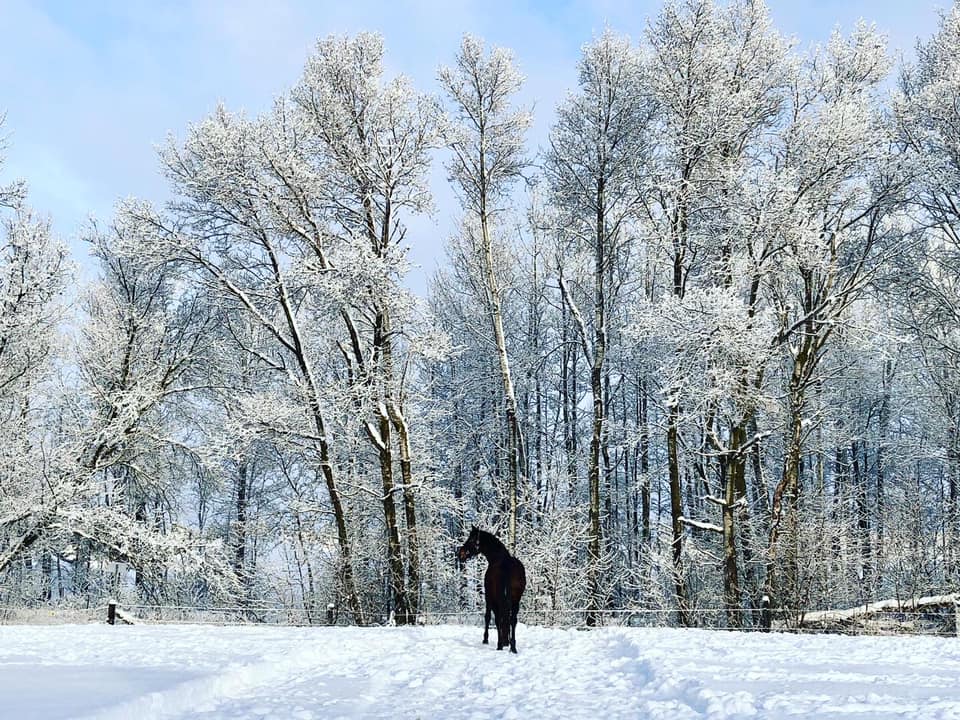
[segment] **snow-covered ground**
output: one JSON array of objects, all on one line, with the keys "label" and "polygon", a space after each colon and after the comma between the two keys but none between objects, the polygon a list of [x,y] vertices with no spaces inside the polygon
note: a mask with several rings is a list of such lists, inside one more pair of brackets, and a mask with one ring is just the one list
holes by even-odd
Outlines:
[{"label": "snow-covered ground", "polygon": [[605,629],[586,631],[518,627],[518,657],[480,644],[481,628],[453,626],[405,628],[320,628],[72,625],[0,627],[0,719],[107,718],[142,720],[153,718],[241,719],[427,718],[462,719],[499,718],[729,718],[960,719],[960,640],[951,638],[766,635],[666,629]]}]

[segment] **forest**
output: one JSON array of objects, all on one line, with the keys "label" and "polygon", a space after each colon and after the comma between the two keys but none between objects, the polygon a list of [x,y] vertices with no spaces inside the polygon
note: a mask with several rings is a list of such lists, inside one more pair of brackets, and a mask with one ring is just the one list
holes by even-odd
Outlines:
[{"label": "forest", "polygon": [[[521,621],[600,625],[648,611],[664,625],[755,627],[764,596],[781,616],[957,591],[960,564],[960,1],[908,60],[895,60],[881,33],[867,23],[804,49],[775,29],[762,0],[667,0],[639,40],[608,29],[582,46],[575,87],[552,109],[548,142],[534,149],[527,136],[534,111],[518,102],[524,57],[466,34],[455,57],[439,58],[435,86],[420,88],[385,69],[383,37],[374,33],[321,38],[289,89],[255,117],[223,107],[185,128],[175,128],[157,156],[170,201],[119,200],[113,218],[82,229],[96,279],[80,286],[69,253],[28,197],[28,180],[0,182],[0,607],[95,607],[112,598],[129,607],[231,608],[248,620],[277,608],[306,623],[408,624],[452,617],[481,607],[481,566],[458,567],[453,552],[474,525],[494,531],[527,567]],[[409,247],[432,242],[446,254],[425,295],[407,287]],[[440,177],[460,202],[455,227],[419,222],[436,211],[430,188]]]}]

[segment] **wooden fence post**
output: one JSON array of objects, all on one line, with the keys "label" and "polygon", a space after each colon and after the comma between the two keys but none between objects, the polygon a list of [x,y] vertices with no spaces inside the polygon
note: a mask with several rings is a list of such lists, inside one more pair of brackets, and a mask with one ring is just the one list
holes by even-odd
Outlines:
[{"label": "wooden fence post", "polygon": [[109,625],[115,625],[116,619],[116,602],[111,600],[108,604],[107,621]]},{"label": "wooden fence post", "polygon": [[770,606],[770,597],[766,594],[762,596],[761,604],[760,625],[761,632],[769,632],[772,624],[772,620]]}]

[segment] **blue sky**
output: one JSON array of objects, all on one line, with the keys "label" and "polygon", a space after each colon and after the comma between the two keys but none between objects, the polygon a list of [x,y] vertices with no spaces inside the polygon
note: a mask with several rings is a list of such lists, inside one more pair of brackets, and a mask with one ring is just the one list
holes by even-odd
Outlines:
[{"label": "blue sky", "polygon": [[[76,234],[89,214],[106,221],[117,198],[134,195],[162,202],[166,188],[156,169],[155,148],[170,131],[181,135],[188,124],[204,117],[222,100],[228,108],[255,114],[294,83],[317,37],[375,29],[385,36],[390,71],[408,73],[421,90],[436,91],[436,66],[451,62],[463,31],[480,35],[490,43],[510,47],[527,79],[523,102],[534,105],[533,145],[545,138],[555,106],[575,81],[575,65],[581,45],[606,26],[638,39],[661,0],[571,2],[397,2],[274,0],[148,2],[144,0],[42,2],[38,0],[0,0],[0,113],[6,111],[7,162],[0,172],[0,183],[20,176],[29,182],[32,205],[52,218],[56,233],[69,242],[82,269],[88,266]],[[910,54],[917,37],[928,38],[936,28],[938,10],[947,2],[870,2],[866,0],[767,0],[777,27],[804,47],[825,40],[836,26],[847,32],[861,17],[874,23],[889,36],[891,46]],[[453,229],[456,208],[448,189],[436,187],[438,212],[433,220],[417,223],[410,235],[412,261],[422,268],[413,272],[409,284],[419,291],[442,253],[442,238]]]}]

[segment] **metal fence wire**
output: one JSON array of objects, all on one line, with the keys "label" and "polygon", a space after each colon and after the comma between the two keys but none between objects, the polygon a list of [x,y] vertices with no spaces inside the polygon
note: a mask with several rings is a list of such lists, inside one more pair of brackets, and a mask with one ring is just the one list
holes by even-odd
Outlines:
[{"label": "metal fence wire", "polygon": [[[113,623],[305,626],[344,625],[354,624],[348,613],[334,613],[332,608],[316,610],[266,605],[204,607],[153,605],[120,605],[112,603],[84,609],[39,606],[31,608],[0,606],[0,625]],[[951,603],[920,608],[885,609],[858,614],[848,611],[835,618],[822,612],[805,614],[770,609],[767,628],[762,609],[745,609],[734,611],[722,608],[699,608],[687,610],[693,627],[715,630],[758,631],[860,635],[919,635],[960,637],[958,629],[958,605]],[[652,608],[594,610],[521,608],[519,621],[528,625],[561,628],[620,627],[665,628],[681,627],[677,610]],[[417,625],[452,624],[482,626],[485,614],[480,608],[445,612],[423,611],[417,617]],[[393,617],[381,615],[367,619],[367,625],[394,625]]]}]

